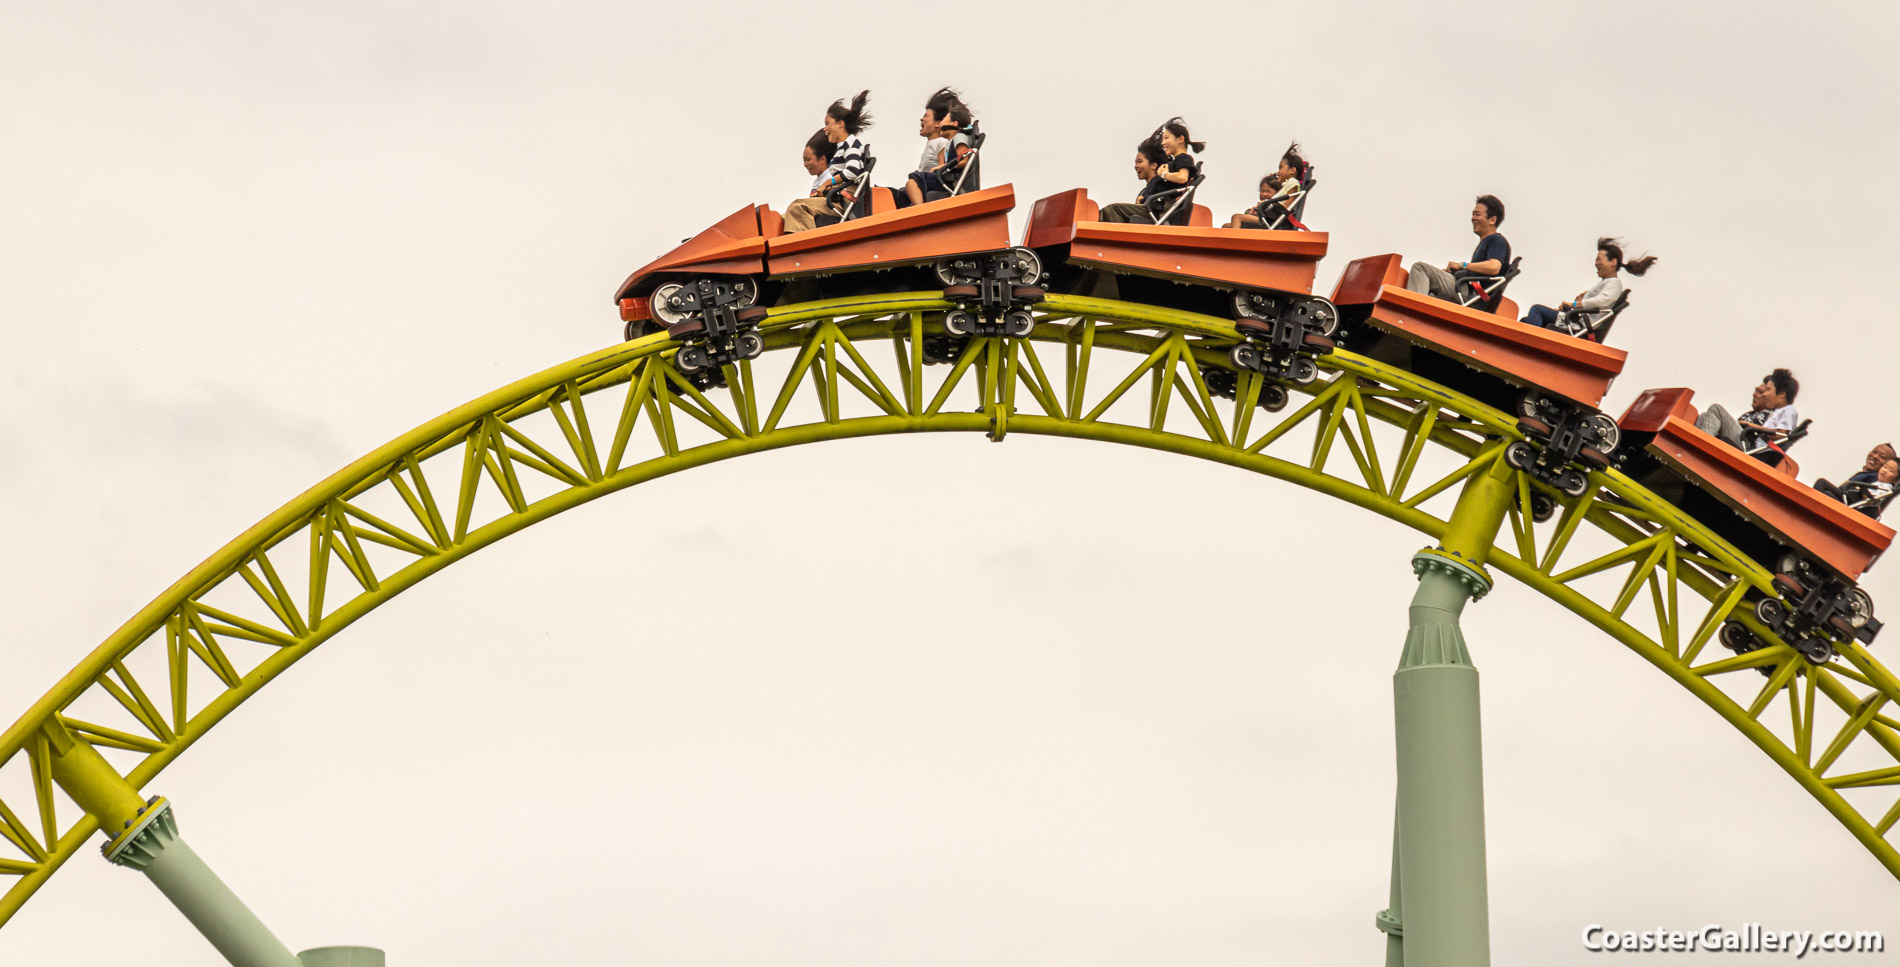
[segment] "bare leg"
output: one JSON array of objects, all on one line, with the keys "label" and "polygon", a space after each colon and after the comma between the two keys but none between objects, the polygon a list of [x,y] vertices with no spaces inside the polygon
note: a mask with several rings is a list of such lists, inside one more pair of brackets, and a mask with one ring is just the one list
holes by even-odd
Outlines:
[{"label": "bare leg", "polygon": [[925,202],[924,193],[914,178],[906,181],[905,190],[906,194],[912,205],[921,205]]}]

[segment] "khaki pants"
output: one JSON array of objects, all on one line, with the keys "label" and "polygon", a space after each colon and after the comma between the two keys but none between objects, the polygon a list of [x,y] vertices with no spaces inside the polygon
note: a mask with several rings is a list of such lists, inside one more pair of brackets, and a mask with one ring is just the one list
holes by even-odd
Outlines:
[{"label": "khaki pants", "polygon": [[809,230],[816,227],[816,216],[830,213],[831,209],[826,199],[821,196],[798,199],[787,205],[784,214],[784,232],[791,233]]}]

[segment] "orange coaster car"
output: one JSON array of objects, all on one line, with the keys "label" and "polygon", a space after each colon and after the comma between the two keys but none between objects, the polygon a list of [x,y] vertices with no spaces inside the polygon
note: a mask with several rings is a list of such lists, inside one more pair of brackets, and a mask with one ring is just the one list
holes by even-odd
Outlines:
[{"label": "orange coaster car", "polygon": [[1349,265],[1332,294],[1352,350],[1402,367],[1519,416],[1519,428],[1535,443],[1517,442],[1505,453],[1509,462],[1574,497],[1588,488],[1586,469],[1604,469],[1618,444],[1618,424],[1597,408],[1628,357],[1623,351],[1516,321],[1516,303],[1500,295],[1495,312],[1486,312],[1405,289],[1407,272],[1399,255],[1389,254],[1359,259]]},{"label": "orange coaster car", "polygon": [[[871,214],[799,233],[784,234],[782,217],[767,206],[755,205],[740,209],[629,276],[616,293],[629,339],[663,327],[686,343],[676,360],[684,371],[714,370],[737,359],[754,357],[762,347],[754,328],[794,284],[797,302],[865,292],[942,288],[947,298],[977,310],[952,318],[994,321],[1029,320],[1028,312],[1009,313],[1029,298],[1039,299],[1040,264],[1028,250],[1011,251],[1007,217],[1014,204],[1013,188],[1006,185],[894,210],[887,189],[872,189]],[[1005,280],[1002,308],[984,305],[983,272]],[[872,272],[898,272],[904,278],[866,278]]]},{"label": "orange coaster car", "polygon": [[[1758,598],[1754,609],[1759,620],[1818,664],[1833,656],[1830,639],[1871,641],[1880,628],[1867,595],[1853,584],[1893,541],[1896,531],[1798,482],[1792,458],[1770,467],[1695,426],[1693,391],[1683,387],[1646,390],[1619,420],[1624,443],[1620,457],[1628,474],[1699,520],[1774,573],[1778,596]],[[1759,640],[1738,623],[1721,630],[1722,643],[1741,653],[1759,646]]]},{"label": "orange coaster car", "polygon": [[1234,319],[1244,341],[1231,350],[1234,365],[1294,383],[1310,383],[1319,373],[1310,356],[1330,352],[1337,318],[1329,302],[1311,294],[1318,262],[1327,252],[1328,236],[1319,232],[1214,228],[1208,208],[1195,204],[1187,226],[1100,222],[1098,205],[1080,188],[1039,199],[1032,210],[1023,243],[1053,266],[1051,286],[1090,295],[1112,283],[1116,297]]}]

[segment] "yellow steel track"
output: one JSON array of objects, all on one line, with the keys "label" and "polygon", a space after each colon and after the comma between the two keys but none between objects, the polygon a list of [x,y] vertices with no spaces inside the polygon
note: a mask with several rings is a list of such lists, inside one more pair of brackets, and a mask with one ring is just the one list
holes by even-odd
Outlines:
[{"label": "yellow steel track", "polygon": [[[396,594],[476,550],[571,507],[668,473],[764,450],[837,439],[910,432],[1030,433],[1129,444],[1227,463],[1331,495],[1439,538],[1459,483],[1492,467],[1517,433],[1506,414],[1380,363],[1342,351],[1322,359],[1323,377],[1278,414],[1257,409],[1259,378],[1242,373],[1235,402],[1211,396],[1198,364],[1228,366],[1223,348],[1237,336],[1226,320],[1129,303],[1052,295],[1028,339],[972,340],[952,365],[925,366],[921,344],[947,307],[934,293],[900,293],[779,307],[765,323],[767,355],[725,371],[729,387],[701,392],[676,370],[664,335],[603,349],[509,385],[422,425],[337,472],[219,550],[123,625],[0,736],[0,774],[32,797],[0,802],[1,924],[98,829],[53,783],[45,728],[52,719],[115,756],[140,788],[235,708],[317,646]],[[1900,854],[1889,836],[1900,814],[1900,725],[1885,708],[1900,696],[1895,677],[1856,643],[1842,646],[1840,660],[1815,668],[1781,642],[1735,658],[1709,646],[1723,619],[1753,620],[1741,600],[1751,588],[1768,590],[1769,575],[1695,520],[1615,471],[1595,474],[1584,498],[1557,498],[1561,512],[1543,525],[1514,510],[1489,563],[1620,641],[1711,708],[1802,785],[1897,878]],[[1521,507],[1542,486],[1516,474]]]}]

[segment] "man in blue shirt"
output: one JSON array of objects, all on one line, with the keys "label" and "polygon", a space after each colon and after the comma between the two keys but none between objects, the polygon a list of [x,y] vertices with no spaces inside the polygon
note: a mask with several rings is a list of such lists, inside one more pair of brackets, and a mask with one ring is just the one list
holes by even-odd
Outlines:
[{"label": "man in blue shirt", "polygon": [[1504,273],[1512,260],[1509,243],[1497,230],[1505,215],[1504,204],[1493,195],[1485,194],[1477,198],[1470,216],[1472,229],[1480,240],[1470,260],[1465,262],[1449,262],[1442,268],[1422,262],[1412,264],[1407,283],[1408,290],[1427,294],[1446,301],[1458,301],[1458,286],[1468,279],[1494,277]]}]

